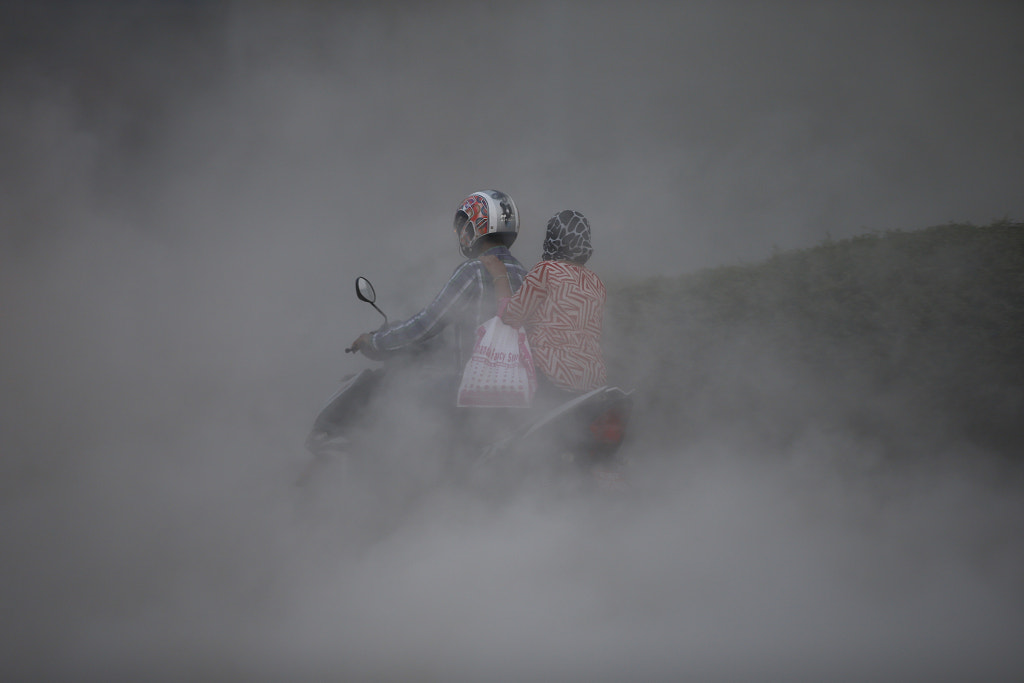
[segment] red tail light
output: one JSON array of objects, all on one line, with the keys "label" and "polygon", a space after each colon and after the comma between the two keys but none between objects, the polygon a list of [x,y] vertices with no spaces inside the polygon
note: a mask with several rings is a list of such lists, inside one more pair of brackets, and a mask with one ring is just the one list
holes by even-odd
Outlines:
[{"label": "red tail light", "polygon": [[594,436],[598,443],[607,444],[617,444],[621,442],[625,434],[625,420],[618,410],[609,409],[590,424],[589,429]]}]

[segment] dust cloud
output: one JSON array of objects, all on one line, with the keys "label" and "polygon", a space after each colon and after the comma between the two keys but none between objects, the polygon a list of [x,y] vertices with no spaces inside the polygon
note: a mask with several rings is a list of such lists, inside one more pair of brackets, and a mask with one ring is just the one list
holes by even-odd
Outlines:
[{"label": "dust cloud", "polygon": [[[528,487],[496,500],[443,480],[445,454],[421,435],[431,426],[414,405],[384,408],[410,429],[389,434],[383,461],[368,470],[337,464],[304,489],[292,485],[308,458],[301,445],[313,418],[342,376],[372,363],[342,353],[351,340],[380,321],[351,291],[356,274],[374,281],[382,307],[395,319],[423,306],[459,261],[449,222],[459,199],[472,190],[496,186],[515,197],[524,219],[516,254],[529,265],[539,257],[543,221],[562,207],[583,210],[595,226],[595,268],[610,284],[732,262],[859,231],[1020,214],[1023,54],[1016,36],[1022,13],[1015,4],[677,3],[205,3],[127,2],[0,4],[0,472],[4,592],[0,668],[7,680],[143,678],[413,680],[907,680],[1018,679],[1024,670],[1018,637],[1024,622],[1024,506],[1018,484],[973,443],[931,435],[915,420],[900,437],[915,456],[903,467],[881,468],[876,438],[809,419],[797,441],[771,440],[772,388],[811,407],[826,381],[803,384],[766,361],[755,400],[703,404],[707,427],[674,444],[658,421],[638,414],[627,447],[634,487],[621,497],[555,496]],[[742,361],[723,344],[722,369]],[[729,420],[738,404],[755,413]]]}]

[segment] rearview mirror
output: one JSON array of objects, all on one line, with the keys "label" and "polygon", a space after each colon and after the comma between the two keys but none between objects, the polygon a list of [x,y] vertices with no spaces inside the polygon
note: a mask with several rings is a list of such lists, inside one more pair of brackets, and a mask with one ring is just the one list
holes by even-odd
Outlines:
[{"label": "rearview mirror", "polygon": [[369,280],[364,277],[360,276],[356,278],[356,294],[358,298],[374,307],[384,318],[384,325],[386,326],[388,322],[388,318],[375,303],[376,298],[374,289]]},{"label": "rearview mirror", "polygon": [[372,305],[375,304],[375,291],[369,280],[361,276],[356,278],[356,294],[359,299]]}]

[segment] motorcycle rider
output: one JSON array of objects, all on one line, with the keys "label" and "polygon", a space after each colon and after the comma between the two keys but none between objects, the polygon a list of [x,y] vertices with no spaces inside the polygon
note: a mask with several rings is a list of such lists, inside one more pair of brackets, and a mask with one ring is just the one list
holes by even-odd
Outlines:
[{"label": "motorcycle rider", "polygon": [[[396,351],[419,344],[435,337],[449,327],[453,328],[453,380],[459,378],[474,348],[476,329],[495,314],[495,279],[507,280],[513,293],[521,286],[528,271],[508,250],[518,236],[519,213],[511,197],[499,190],[489,189],[471,193],[463,200],[455,214],[453,226],[464,261],[456,268],[448,281],[428,305],[410,318],[377,331],[360,335],[352,344],[352,349],[361,351],[372,359],[381,359]],[[498,278],[491,275],[479,260],[482,255],[492,256],[504,265],[504,273]],[[452,382],[450,401],[454,405],[456,382]]]}]

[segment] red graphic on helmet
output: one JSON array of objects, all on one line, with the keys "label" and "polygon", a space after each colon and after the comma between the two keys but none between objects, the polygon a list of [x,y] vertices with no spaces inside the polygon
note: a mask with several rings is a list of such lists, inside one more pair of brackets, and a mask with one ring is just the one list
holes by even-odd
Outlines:
[{"label": "red graphic on helmet", "polygon": [[484,198],[477,195],[472,195],[465,200],[457,212],[469,217],[457,227],[461,246],[468,248],[475,237],[487,234],[489,220],[488,205]]}]

